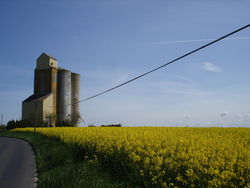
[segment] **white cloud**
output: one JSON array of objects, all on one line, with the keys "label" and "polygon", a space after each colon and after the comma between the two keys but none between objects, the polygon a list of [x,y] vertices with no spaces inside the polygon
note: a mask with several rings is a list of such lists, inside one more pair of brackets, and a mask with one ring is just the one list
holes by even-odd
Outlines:
[{"label": "white cloud", "polygon": [[201,63],[203,64],[202,68],[207,71],[216,72],[221,72],[221,69],[217,66],[209,62],[203,62],[205,63]]},{"label": "white cloud", "polygon": [[169,95],[174,96],[178,95],[187,96],[195,96],[200,97],[209,96],[213,94],[213,93],[201,90],[198,84],[194,82],[181,80],[174,81],[170,80],[167,81],[163,80],[164,81],[150,82],[149,82],[146,88],[151,90],[160,91],[159,93],[170,96]]},{"label": "white cloud", "polygon": [[192,117],[190,115],[186,115],[185,117],[186,119],[190,119]]},{"label": "white cloud", "polygon": [[238,114],[236,114],[235,117],[240,119],[241,117],[242,119],[242,116]]},{"label": "white cloud", "polygon": [[219,115],[222,117],[223,117],[227,116],[228,112],[224,112]]}]

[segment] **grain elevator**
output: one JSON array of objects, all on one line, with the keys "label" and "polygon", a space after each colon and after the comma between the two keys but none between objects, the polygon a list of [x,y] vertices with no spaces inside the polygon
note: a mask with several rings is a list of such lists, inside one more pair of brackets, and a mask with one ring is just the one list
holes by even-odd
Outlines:
[{"label": "grain elevator", "polygon": [[80,92],[80,74],[74,73],[68,70],[58,67],[58,62],[54,57],[47,54],[43,52],[38,58],[36,63],[36,67],[34,71],[34,93],[29,97],[22,102],[22,119],[27,120],[34,123],[37,121],[38,125],[43,124],[54,126],[56,125],[56,122],[70,122],[75,126],[79,125],[80,121],[80,106],[79,102]]}]

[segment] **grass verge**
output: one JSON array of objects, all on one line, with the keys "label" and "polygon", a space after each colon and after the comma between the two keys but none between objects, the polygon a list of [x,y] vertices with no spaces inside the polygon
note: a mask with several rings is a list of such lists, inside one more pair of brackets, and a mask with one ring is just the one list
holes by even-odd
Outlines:
[{"label": "grass verge", "polygon": [[5,136],[19,138],[28,141],[32,146],[35,152],[36,158],[38,176],[38,180],[37,184],[38,188],[79,188],[110,188],[131,187],[126,184],[120,182],[112,177],[94,163],[89,163],[81,159],[77,153],[72,150],[74,149],[56,139],[46,137],[42,135],[25,132],[17,132],[3,131],[5,132],[0,132],[0,136]]}]

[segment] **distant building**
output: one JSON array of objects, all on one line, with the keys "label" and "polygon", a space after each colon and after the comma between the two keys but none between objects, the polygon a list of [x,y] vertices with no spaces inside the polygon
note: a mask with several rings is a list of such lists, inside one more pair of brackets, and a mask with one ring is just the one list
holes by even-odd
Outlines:
[{"label": "distant building", "polygon": [[36,67],[34,71],[35,75],[34,80],[34,94],[29,97],[22,102],[22,120],[28,120],[34,123],[37,121],[38,125],[44,123],[44,122],[50,125],[55,126],[57,121],[71,121],[76,127],[80,122],[80,106],[78,102],[80,94],[80,74],[74,73],[68,70],[58,67],[58,63],[55,58],[45,53],[43,53],[38,57]]}]

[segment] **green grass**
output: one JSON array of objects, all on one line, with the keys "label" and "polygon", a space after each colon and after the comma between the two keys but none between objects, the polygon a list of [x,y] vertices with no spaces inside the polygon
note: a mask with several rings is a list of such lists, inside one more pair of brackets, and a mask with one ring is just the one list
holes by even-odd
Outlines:
[{"label": "green grass", "polygon": [[28,141],[32,146],[35,152],[36,158],[38,176],[38,180],[37,184],[38,188],[80,188],[110,188],[127,187],[131,187],[126,183],[122,183],[103,170],[103,169],[93,162],[93,163],[84,161],[81,158],[80,154],[76,152],[73,148],[67,145],[62,143],[56,139],[46,137],[42,135],[24,132],[17,132],[3,131],[5,132],[0,132],[0,136],[5,136],[19,138]]}]

